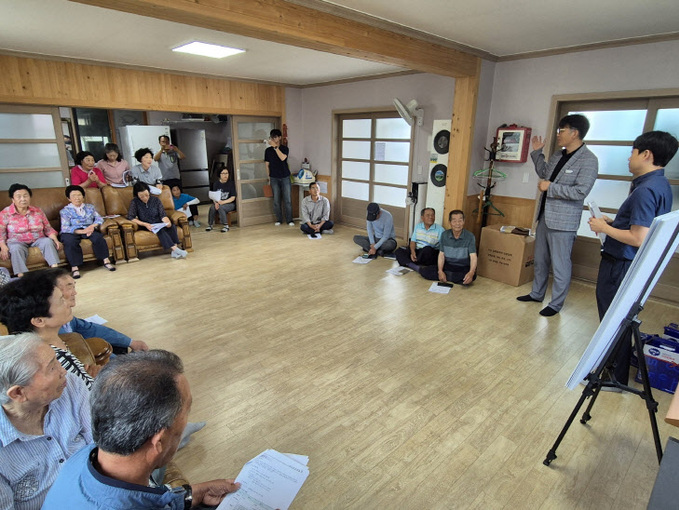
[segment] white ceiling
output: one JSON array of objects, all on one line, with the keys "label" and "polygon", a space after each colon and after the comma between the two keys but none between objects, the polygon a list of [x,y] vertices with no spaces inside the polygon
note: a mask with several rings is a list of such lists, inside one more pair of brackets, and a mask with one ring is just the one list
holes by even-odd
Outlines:
[{"label": "white ceiling", "polygon": [[509,1],[493,0],[322,0],[326,3],[347,8],[481,50],[500,57],[522,53],[564,48],[652,35],[679,33],[679,0],[513,0]]},{"label": "white ceiling", "polygon": [[[64,0],[0,0],[0,51],[19,52],[210,75],[298,85],[313,84],[404,71],[404,68],[263,41],[251,38],[74,3]],[[679,32],[679,0],[654,0],[647,2],[624,0],[516,0],[509,2],[482,0],[388,0],[290,0],[310,6],[320,5],[335,12],[344,8],[430,34],[501,57],[523,53]],[[246,49],[246,53],[220,60],[171,53],[170,48],[193,40],[198,40]]]}]

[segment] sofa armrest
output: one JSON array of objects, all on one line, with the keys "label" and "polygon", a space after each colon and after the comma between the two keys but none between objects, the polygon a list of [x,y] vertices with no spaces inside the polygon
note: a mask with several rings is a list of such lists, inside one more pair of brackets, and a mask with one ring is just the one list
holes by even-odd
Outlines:
[{"label": "sofa armrest", "polygon": [[184,224],[188,224],[188,220],[186,216],[183,212],[179,211],[173,211],[171,215],[169,215],[169,218],[173,224],[179,226],[183,226]]}]

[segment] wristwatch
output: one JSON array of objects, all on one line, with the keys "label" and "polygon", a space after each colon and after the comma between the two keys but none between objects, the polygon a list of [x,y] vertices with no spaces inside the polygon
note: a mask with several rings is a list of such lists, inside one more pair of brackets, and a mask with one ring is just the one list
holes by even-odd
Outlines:
[{"label": "wristwatch", "polygon": [[192,488],[190,484],[185,484],[171,489],[171,492],[178,494],[183,494],[184,500],[184,510],[187,510],[191,508],[193,503],[193,497]]}]

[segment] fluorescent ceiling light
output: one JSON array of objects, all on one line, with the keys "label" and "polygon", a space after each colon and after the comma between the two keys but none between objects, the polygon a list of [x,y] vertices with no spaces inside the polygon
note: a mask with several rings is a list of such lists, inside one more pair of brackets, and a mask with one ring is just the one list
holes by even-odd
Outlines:
[{"label": "fluorescent ceiling light", "polygon": [[174,48],[172,51],[192,54],[214,58],[222,58],[244,52],[246,51],[244,50],[199,42],[194,42]]}]

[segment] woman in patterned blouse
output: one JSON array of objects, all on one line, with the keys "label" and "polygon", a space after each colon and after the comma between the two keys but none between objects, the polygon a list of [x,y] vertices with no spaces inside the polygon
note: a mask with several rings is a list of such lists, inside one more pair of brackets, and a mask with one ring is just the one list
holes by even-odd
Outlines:
[{"label": "woman in patterned blouse", "polygon": [[105,268],[110,271],[116,271],[109,258],[109,249],[105,239],[98,229],[103,222],[103,218],[96,211],[94,205],[84,203],[84,189],[77,185],[70,185],[64,190],[70,204],[60,211],[61,223],[61,239],[63,243],[66,257],[71,266],[72,277],[76,279],[80,278],[79,266],[83,264],[83,255],[80,242],[83,238],[91,241],[93,250],[97,259],[103,262]]},{"label": "woman in patterned blouse", "polygon": [[71,276],[76,279],[80,278],[80,273],[78,269],[83,262],[83,251],[80,245],[80,239],[89,239],[92,243],[92,249],[96,258],[104,263],[104,267],[110,271],[117,270],[108,257],[108,246],[99,228],[104,221],[92,204],[85,204],[85,190],[78,186],[72,184],[66,188],[66,197],[70,203],[59,212],[61,219],[61,240],[64,244],[64,251],[69,264],[71,264]]},{"label": "woman in patterned blouse", "polygon": [[32,192],[27,185],[14,183],[9,187],[9,195],[13,203],[0,212],[0,259],[5,260],[11,259],[13,271],[19,278],[28,271],[26,264],[29,247],[35,246],[40,249],[47,263],[52,267],[57,267],[59,260],[58,251],[61,247],[56,231],[51,226],[43,211],[30,205]]}]

